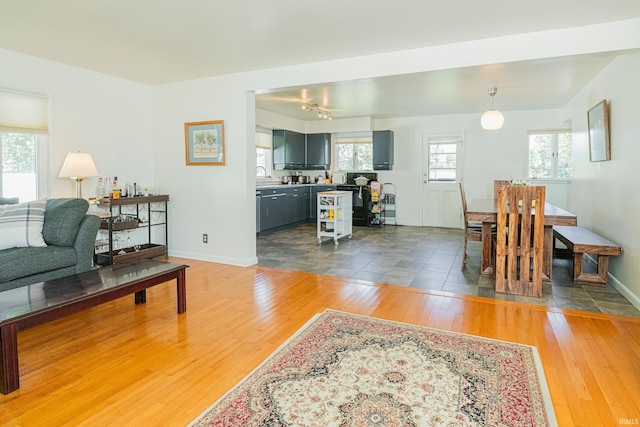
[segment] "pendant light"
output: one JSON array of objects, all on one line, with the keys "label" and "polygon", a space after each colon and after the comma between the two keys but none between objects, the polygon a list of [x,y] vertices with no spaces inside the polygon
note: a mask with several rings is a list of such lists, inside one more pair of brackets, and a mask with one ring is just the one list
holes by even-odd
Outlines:
[{"label": "pendant light", "polygon": [[481,118],[481,125],[483,129],[488,130],[497,130],[503,127],[504,121],[504,115],[498,110],[493,107],[493,103],[494,97],[497,92],[497,88],[492,85],[489,87],[488,92],[491,97],[491,108],[484,113]]}]

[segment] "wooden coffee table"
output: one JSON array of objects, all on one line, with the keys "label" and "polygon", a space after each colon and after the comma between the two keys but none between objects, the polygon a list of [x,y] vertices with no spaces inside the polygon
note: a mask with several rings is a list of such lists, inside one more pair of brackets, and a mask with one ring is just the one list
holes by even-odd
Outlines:
[{"label": "wooden coffee table", "polygon": [[19,388],[19,376],[17,332],[55,320],[130,294],[135,293],[135,304],[142,304],[146,302],[146,289],[173,279],[177,280],[177,308],[178,314],[186,312],[186,280],[185,269],[189,266],[153,260],[142,260],[130,264],[109,266],[75,275],[0,292],[0,393],[7,394]]}]

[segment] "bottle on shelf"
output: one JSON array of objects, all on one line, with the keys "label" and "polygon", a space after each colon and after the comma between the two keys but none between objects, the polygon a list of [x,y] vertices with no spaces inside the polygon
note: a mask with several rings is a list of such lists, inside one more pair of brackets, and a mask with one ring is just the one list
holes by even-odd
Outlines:
[{"label": "bottle on shelf", "polygon": [[124,197],[134,197],[135,195],[134,191],[130,182],[127,182],[127,183],[124,188]]},{"label": "bottle on shelf", "polygon": [[117,180],[117,176],[114,176],[112,189],[111,192],[111,197],[114,199],[119,199],[121,194],[121,190],[120,189],[118,186]]},{"label": "bottle on shelf", "polygon": [[105,189],[104,182],[102,177],[100,177],[98,181],[97,187],[96,190],[96,196],[99,200],[100,199],[104,197],[106,192]]}]

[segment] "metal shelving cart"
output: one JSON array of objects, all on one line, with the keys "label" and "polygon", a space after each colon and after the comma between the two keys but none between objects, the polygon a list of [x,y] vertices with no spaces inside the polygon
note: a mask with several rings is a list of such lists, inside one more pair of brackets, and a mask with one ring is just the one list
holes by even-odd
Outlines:
[{"label": "metal shelving cart", "polygon": [[384,195],[384,206],[382,211],[383,217],[383,223],[386,225],[397,225],[396,214],[396,186],[392,183],[383,183]]}]

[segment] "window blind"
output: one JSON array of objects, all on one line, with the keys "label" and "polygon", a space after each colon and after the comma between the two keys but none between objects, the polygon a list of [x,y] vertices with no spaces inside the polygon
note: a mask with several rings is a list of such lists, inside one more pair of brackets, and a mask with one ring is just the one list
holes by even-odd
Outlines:
[{"label": "window blind", "polygon": [[0,131],[20,133],[20,132],[33,133],[48,133],[48,96],[33,94],[4,89],[0,88]]},{"label": "window blind", "polygon": [[372,144],[372,132],[350,132],[348,133],[339,133],[335,135],[335,144]]},{"label": "window blind", "polygon": [[261,148],[268,149],[272,149],[272,134],[271,130],[262,129],[258,128],[256,131],[256,147]]}]

